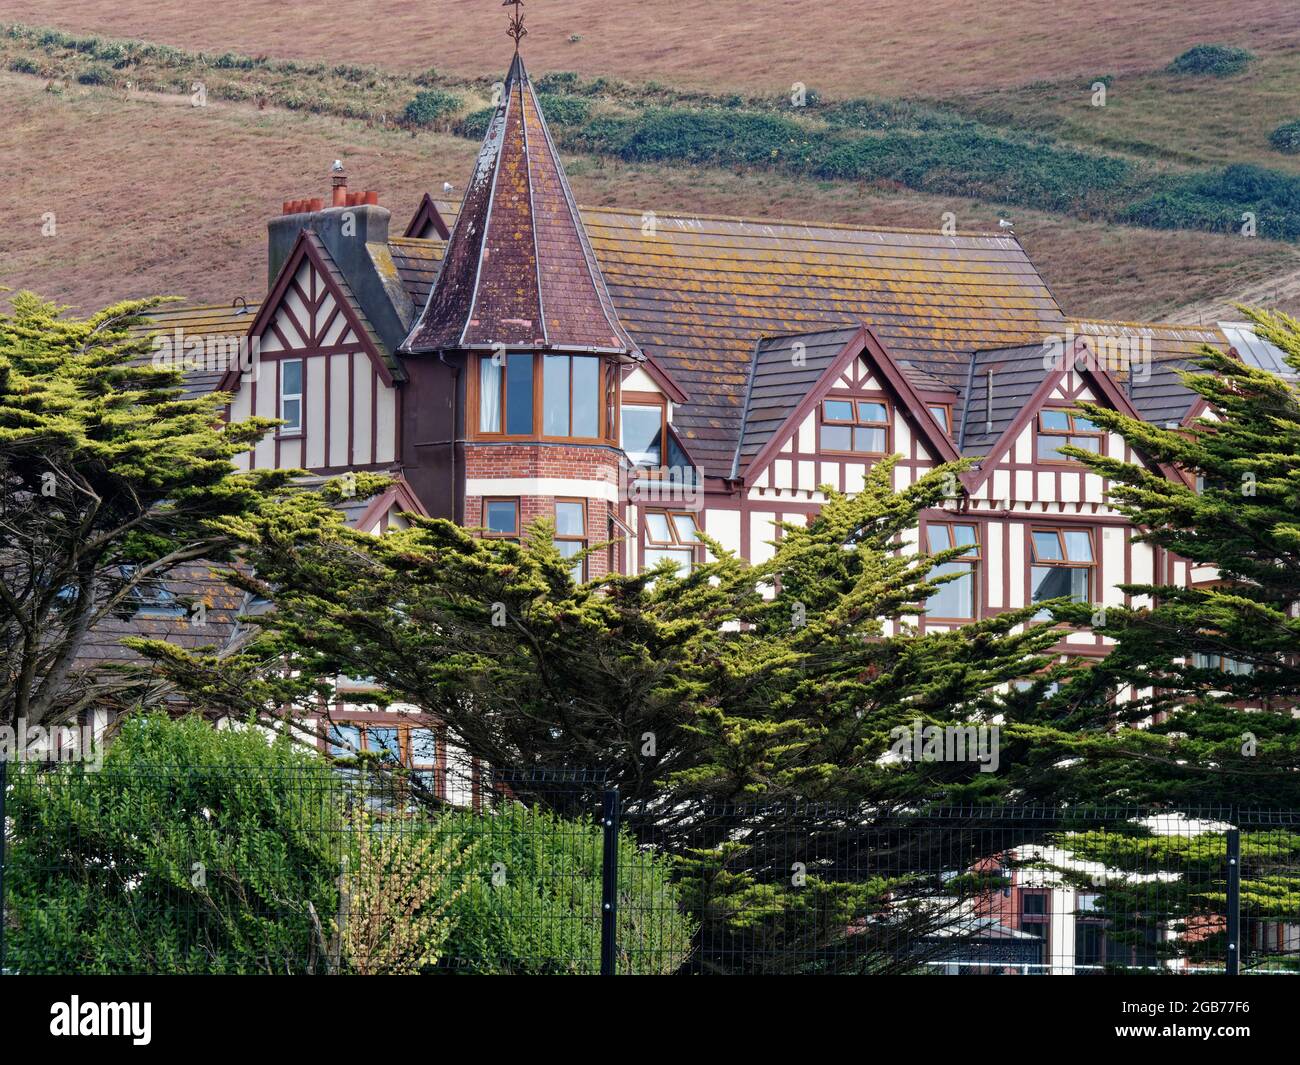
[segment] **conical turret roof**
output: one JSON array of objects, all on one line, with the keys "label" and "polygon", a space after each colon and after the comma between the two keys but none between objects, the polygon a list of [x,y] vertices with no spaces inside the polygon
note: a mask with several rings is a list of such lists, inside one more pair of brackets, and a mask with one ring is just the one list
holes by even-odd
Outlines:
[{"label": "conical turret roof", "polygon": [[413,354],[504,345],[552,350],[631,353],[637,348],[618,320],[522,58],[516,54],[503,89],[501,102],[489,125],[446,250],[440,275],[400,351]]}]

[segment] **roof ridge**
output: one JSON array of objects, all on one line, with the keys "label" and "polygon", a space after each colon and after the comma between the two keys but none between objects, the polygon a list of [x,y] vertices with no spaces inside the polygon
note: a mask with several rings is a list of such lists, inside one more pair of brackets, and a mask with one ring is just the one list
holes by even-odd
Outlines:
[{"label": "roof ridge", "polygon": [[[877,226],[861,223],[833,222],[801,218],[717,214],[706,212],[654,211],[655,218],[732,222],[755,225],[777,225],[856,232],[897,233],[901,234],[935,236],[941,239],[951,237],[1008,240],[1024,250],[1016,234],[987,231],[960,231],[949,235],[931,228],[895,226]],[[644,209],[611,205],[589,205],[577,203],[578,212],[625,214],[641,216],[646,213]]]},{"label": "roof ridge", "polygon": [[[675,218],[689,220],[735,222],[749,224],[795,226],[807,228],[865,232],[898,233],[933,236],[942,239],[950,237],[962,237],[1009,240],[1022,247],[1017,237],[1012,234],[977,231],[946,234],[934,229],[916,227],[880,226],[838,222],[820,222],[809,219],[729,215],[698,212],[690,213],[675,211],[654,211],[656,218]],[[629,214],[644,215],[646,211],[614,206],[587,206],[580,203],[576,205],[580,212]]]},{"label": "roof ridge", "polygon": [[1067,322],[1147,328],[1184,329],[1210,331],[1220,331],[1217,322],[1213,325],[1185,323],[1117,320],[1074,316],[1067,316]]}]

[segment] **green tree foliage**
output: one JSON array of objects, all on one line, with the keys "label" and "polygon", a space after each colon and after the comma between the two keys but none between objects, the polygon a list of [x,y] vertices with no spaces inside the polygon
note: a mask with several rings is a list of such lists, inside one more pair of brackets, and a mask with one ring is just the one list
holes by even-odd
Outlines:
[{"label": "green tree foliage", "polygon": [[304,492],[241,523],[257,579],[237,575],[234,580],[274,600],[276,609],[256,622],[264,631],[240,656],[219,663],[145,641],[134,643],[187,690],[228,710],[267,714],[283,694],[250,681],[286,669],[302,677],[374,676],[383,700],[399,701],[448,726],[455,741],[489,765],[521,771],[575,767],[604,769],[630,803],[659,800],[665,789],[715,800],[790,797],[857,800],[906,793],[912,800],[996,793],[998,776],[969,763],[882,763],[894,727],[914,721],[981,720],[1008,707],[995,689],[1042,666],[1055,634],[1040,625],[1019,632],[1032,610],[1013,612],[952,632],[918,635],[906,620],[934,589],[929,570],[959,550],[929,558],[898,551],[923,509],[941,502],[952,481],[952,470],[938,469],[901,493],[892,489],[892,461],[876,466],[863,491],[852,498],[836,495],[807,527],[787,527],[770,561],[753,567],[712,543],[713,558],[687,574],[670,567],[575,587],[544,523],[534,526],[523,544],[481,538],[446,521],[414,519],[411,528],[377,538],[348,530],[322,497]]},{"label": "green tree foliage", "polygon": [[326,971],[328,955],[316,934],[308,902],[314,902],[325,928],[336,911],[341,814],[324,765],[287,741],[269,743],[262,730],[215,730],[196,717],[174,722],[159,714],[132,716],[110,746],[100,773],[65,765],[52,772],[34,764],[11,766],[7,813],[11,823],[6,869],[8,965],[22,973],[293,973]]},{"label": "green tree foliage", "polygon": [[[1111,480],[1111,501],[1143,531],[1143,539],[1196,565],[1202,578],[1189,587],[1138,584],[1122,586],[1132,595],[1153,597],[1154,606],[1109,606],[1099,619],[1088,605],[1059,605],[1055,616],[1101,633],[1117,641],[1107,658],[1068,685],[1041,720],[1045,749],[1085,756],[1058,779],[1062,794],[1094,800],[1142,801],[1187,806],[1212,803],[1245,807],[1295,807],[1300,801],[1297,767],[1300,726],[1291,708],[1300,696],[1300,623],[1292,609],[1300,597],[1300,393],[1292,382],[1206,347],[1200,361],[1203,372],[1185,375],[1188,386],[1208,402],[1215,419],[1203,418],[1184,432],[1133,419],[1111,410],[1084,404],[1091,418],[1122,436],[1147,460],[1200,477],[1202,491],[1179,477],[1115,458],[1075,452],[1075,456]],[[1259,335],[1281,348],[1291,366],[1300,369],[1300,324],[1286,315],[1249,312]],[[1112,731],[1114,722],[1145,726]],[[1130,691],[1135,697],[1111,703],[1113,696]]]},{"label": "green tree foliage", "polygon": [[[899,728],[1023,718],[1036,704],[1008,684],[1043,668],[1058,634],[1047,626],[1026,625],[1036,606],[949,632],[919,635],[908,620],[937,586],[929,573],[962,549],[926,557],[905,551],[921,512],[949,496],[957,468],[940,468],[901,492],[893,489],[894,462],[882,461],[852,499],[827,490],[828,502],[810,524],[785,526],[770,561],[751,566],[710,542],[713,558],[686,574],[665,563],[652,572],[575,586],[545,522],[532,526],[522,544],[481,538],[448,522],[413,518],[411,527],[378,538],[346,529],[325,500],[306,492],[243,523],[253,577],[235,579],[275,601],[256,639],[237,657],[220,662],[144,641],[134,644],[198,703],[265,717],[277,715],[286,691],[268,678],[287,671],[300,678],[370,675],[380,689],[355,698],[411,706],[414,721],[446,725],[452,741],[495,770],[509,770],[518,798],[564,814],[547,790],[526,785],[534,770],[597,769],[621,789],[629,830],[640,842],[687,862],[675,869],[703,942],[817,943],[817,964],[856,971],[901,934],[859,924],[875,908],[886,881],[896,893],[911,869],[923,870],[912,928],[932,929],[947,916],[920,903],[945,887],[935,870],[946,869],[932,848],[945,846],[939,832],[905,850],[873,848],[866,836],[837,837],[847,807],[861,825],[940,802],[997,800],[1021,786],[1010,772],[982,772],[977,761],[914,761],[888,757]],[[830,841],[807,892],[789,890],[788,841],[815,838]],[[711,812],[750,803],[764,803],[740,824]],[[536,952],[526,944],[492,949],[512,957]]]},{"label": "green tree foliage", "polygon": [[31,727],[61,721],[104,695],[103,678],[73,672],[78,653],[94,624],[184,564],[228,557],[233,542],[226,522],[256,508],[267,492],[287,478],[285,473],[240,474],[234,471],[231,458],[249,449],[272,423],[260,418],[229,425],[220,418],[226,395],[185,398],[178,366],[154,364],[151,341],[132,331],[159,299],[127,301],[80,320],[28,292],[12,299],[12,313],[0,315],[0,639],[0,724],[25,718]]}]

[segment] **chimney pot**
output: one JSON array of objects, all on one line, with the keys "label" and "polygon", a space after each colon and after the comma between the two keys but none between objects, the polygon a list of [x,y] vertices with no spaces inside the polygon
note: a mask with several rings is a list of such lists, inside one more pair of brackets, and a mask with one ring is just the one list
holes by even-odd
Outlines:
[{"label": "chimney pot", "polygon": [[309,205],[309,209],[314,212],[323,210],[324,204],[324,199],[320,197],[310,198]]},{"label": "chimney pot", "polygon": [[363,203],[370,205],[378,205],[378,192],[375,190],[365,190]]},{"label": "chimney pot", "polygon": [[282,209],[282,213],[286,215],[292,213],[292,201],[283,201]]}]

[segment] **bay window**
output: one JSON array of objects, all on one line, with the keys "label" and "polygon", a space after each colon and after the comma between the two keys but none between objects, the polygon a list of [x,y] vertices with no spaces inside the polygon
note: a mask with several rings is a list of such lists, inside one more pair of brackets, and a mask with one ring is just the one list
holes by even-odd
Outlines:
[{"label": "bay window", "polygon": [[[587,548],[586,503],[580,500],[557,500],[555,504],[555,530],[554,545],[564,558],[575,558]],[[569,571],[575,584],[583,583],[586,578],[586,567],[585,560],[577,559]]]},{"label": "bay window", "polygon": [[617,369],[598,356],[520,352],[479,357],[477,373],[472,377],[472,409],[476,409],[476,423],[471,426],[472,435],[587,440],[604,439],[612,435],[617,387]]},{"label": "bay window", "polygon": [[925,603],[927,617],[932,619],[969,620],[976,618],[976,570],[981,554],[976,525],[962,524],[930,523],[927,527],[928,552],[932,554],[963,546],[968,549],[957,558],[934,566],[930,573],[931,578],[952,574],[959,575],[942,585]]},{"label": "bay window", "polygon": [[[1091,600],[1095,558],[1091,532],[1086,529],[1034,529],[1031,536],[1032,542],[1031,590],[1032,602],[1061,598],[1077,602],[1087,602]],[[1039,611],[1034,620],[1041,620],[1050,616],[1049,611]]]}]

